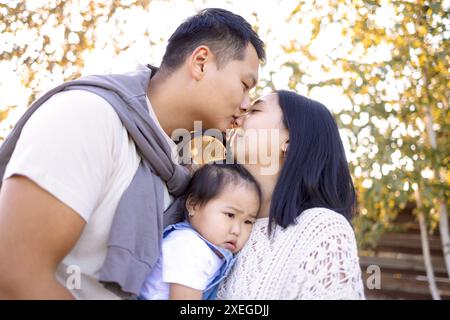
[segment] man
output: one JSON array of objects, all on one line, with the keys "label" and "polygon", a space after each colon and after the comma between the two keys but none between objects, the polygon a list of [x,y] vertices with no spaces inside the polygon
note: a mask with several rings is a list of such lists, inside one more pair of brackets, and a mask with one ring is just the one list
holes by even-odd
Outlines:
[{"label": "man", "polygon": [[[132,189],[134,194],[129,191],[144,161],[142,141],[138,143],[125,120],[129,120],[136,126],[139,138],[140,123],[154,122],[159,131],[157,135],[171,144],[169,137],[174,130],[181,128],[191,131],[195,120],[201,120],[204,129],[215,128],[225,131],[247,107],[249,90],[255,86],[258,78],[259,63],[265,56],[262,41],[242,17],[221,9],[205,9],[181,24],[170,38],[159,70],[153,69],[146,93],[147,113],[141,122],[138,111],[131,116],[116,106],[114,100],[128,90],[121,81],[127,77],[104,78],[119,93],[100,95],[94,88],[90,91],[74,87],[53,94],[38,107],[24,123],[12,154],[8,156],[0,194],[0,299],[115,299],[123,297],[116,291],[108,289],[99,282],[107,256],[108,244],[116,212],[123,196],[141,202],[139,188]],[[167,180],[159,178],[160,174],[156,172],[163,189],[165,211],[174,199],[167,188]],[[81,281],[72,281],[71,276],[80,273]]]}]

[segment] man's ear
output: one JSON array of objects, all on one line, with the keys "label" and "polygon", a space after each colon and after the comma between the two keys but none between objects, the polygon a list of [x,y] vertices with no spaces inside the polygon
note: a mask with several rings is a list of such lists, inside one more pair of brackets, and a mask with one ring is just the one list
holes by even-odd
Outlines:
[{"label": "man's ear", "polygon": [[213,53],[208,47],[203,45],[196,48],[191,55],[189,63],[190,71],[192,76],[196,81],[200,81],[204,76],[206,72],[205,65],[213,59]]}]

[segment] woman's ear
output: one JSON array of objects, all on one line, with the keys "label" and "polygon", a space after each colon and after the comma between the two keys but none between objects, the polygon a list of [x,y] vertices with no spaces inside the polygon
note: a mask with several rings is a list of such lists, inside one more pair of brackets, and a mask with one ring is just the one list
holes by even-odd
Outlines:
[{"label": "woman's ear", "polygon": [[289,138],[287,141],[283,143],[281,149],[284,154],[286,154],[287,150],[288,152],[289,142]]},{"label": "woman's ear", "polygon": [[192,77],[197,81],[199,81],[204,77],[205,73],[205,66],[207,62],[211,59],[212,53],[210,49],[206,46],[198,46],[193,52],[190,58],[190,68]]}]

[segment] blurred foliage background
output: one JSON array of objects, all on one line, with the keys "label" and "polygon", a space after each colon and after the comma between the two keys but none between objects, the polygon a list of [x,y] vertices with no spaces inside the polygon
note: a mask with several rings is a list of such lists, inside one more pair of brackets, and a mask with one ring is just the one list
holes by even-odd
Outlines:
[{"label": "blurred foliage background", "polygon": [[[428,231],[433,232],[441,222],[441,232],[448,232],[449,180],[449,129],[450,121],[448,104],[450,88],[449,42],[450,32],[449,1],[314,0],[308,1],[158,1],[117,0],[95,1],[84,0],[10,1],[0,0],[0,138],[4,138],[31,101],[39,94],[59,83],[85,74],[128,71],[137,63],[158,65],[164,51],[166,40],[182,20],[204,7],[222,7],[240,14],[252,24],[266,43],[268,59],[261,71],[261,80],[253,95],[257,96],[277,88],[290,88],[322,102],[333,111],[339,124],[358,195],[358,216],[354,222],[359,244],[363,247],[374,246],[382,233],[390,229],[399,211],[412,203],[416,214],[423,216]],[[446,252],[450,255],[447,241]]]}]

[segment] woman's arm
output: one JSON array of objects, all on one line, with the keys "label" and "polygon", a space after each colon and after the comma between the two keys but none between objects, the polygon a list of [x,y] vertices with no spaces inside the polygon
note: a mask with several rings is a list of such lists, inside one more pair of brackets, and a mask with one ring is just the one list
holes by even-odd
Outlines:
[{"label": "woman's arm", "polygon": [[183,285],[174,283],[170,283],[170,300],[201,300],[202,298],[202,292],[201,290],[197,290]]}]

